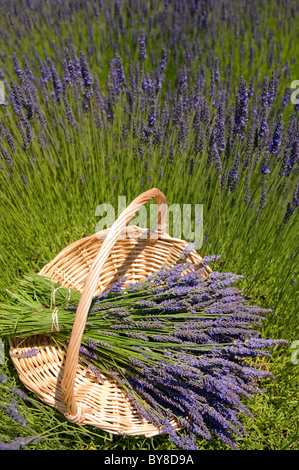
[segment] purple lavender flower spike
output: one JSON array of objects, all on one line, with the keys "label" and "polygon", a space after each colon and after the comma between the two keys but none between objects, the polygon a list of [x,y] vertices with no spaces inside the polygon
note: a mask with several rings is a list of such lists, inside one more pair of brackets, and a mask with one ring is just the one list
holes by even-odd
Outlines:
[{"label": "purple lavender flower spike", "polygon": [[263,109],[261,123],[260,121],[259,136],[262,137],[263,137],[266,133],[268,129],[267,117],[267,113],[266,109]]},{"label": "purple lavender flower spike", "polygon": [[74,66],[69,49],[66,47],[64,48],[65,56],[64,64],[65,68],[65,72],[70,79],[71,83],[73,81],[75,77],[75,73]]},{"label": "purple lavender flower spike", "polygon": [[243,77],[241,77],[240,81],[238,94],[236,98],[235,111],[235,131],[240,133],[242,135],[244,134],[248,118],[248,93],[247,84]]},{"label": "purple lavender flower spike", "polygon": [[126,85],[126,79],[124,71],[121,57],[118,55],[116,55],[115,60],[117,75],[118,80],[120,87],[124,87],[122,86]]},{"label": "purple lavender flower spike", "polygon": [[49,59],[48,58],[48,62],[52,77],[53,84],[54,88],[54,92],[56,97],[57,102],[59,103],[61,99],[62,91],[62,84],[58,73],[51,60]]},{"label": "purple lavender flower spike", "polygon": [[93,79],[91,74],[89,68],[85,54],[81,51],[80,52],[80,64],[81,68],[82,82],[84,87],[84,91],[83,93],[86,100],[90,100],[93,94],[93,89],[92,87],[93,83]]},{"label": "purple lavender flower spike", "polygon": [[266,76],[263,81],[261,97],[260,98],[261,103],[263,107],[264,108],[268,108],[269,104],[269,84],[268,79]]},{"label": "purple lavender flower spike", "polygon": [[5,384],[9,379],[8,378],[5,374],[0,374],[0,382],[1,384]]},{"label": "purple lavender flower spike", "polygon": [[234,163],[232,166],[228,176],[227,184],[227,188],[229,188],[231,192],[235,192],[238,186],[240,175],[238,172],[240,161],[240,154],[238,154]]},{"label": "purple lavender flower spike", "polygon": [[145,36],[144,31],[142,28],[140,31],[139,41],[139,45],[140,49],[139,54],[140,61],[143,63],[145,61],[146,57],[146,51]]},{"label": "purple lavender flower spike", "polygon": [[25,392],[18,388],[16,388],[12,390],[12,393],[15,394],[15,395],[23,400],[25,400],[29,397],[28,396]]},{"label": "purple lavender flower spike", "polygon": [[294,207],[298,207],[299,205],[299,183],[297,182],[294,190],[293,197],[293,201],[292,203]]},{"label": "purple lavender flower spike", "polygon": [[285,174],[283,175],[289,176],[297,160],[297,158],[299,154],[299,149],[298,140],[295,140],[292,145],[289,155],[286,152],[285,159],[282,165],[280,174]]},{"label": "purple lavender flower spike", "polygon": [[16,55],[15,52],[13,52],[12,57],[13,67],[16,74],[19,80],[19,83],[22,83],[23,81],[23,77],[24,73],[20,65]]},{"label": "purple lavender flower spike", "polygon": [[33,81],[34,80],[34,76],[30,68],[30,66],[26,57],[24,55],[23,58],[23,63],[25,72],[29,80]]},{"label": "purple lavender flower spike", "polygon": [[81,80],[82,77],[81,72],[81,66],[80,61],[77,56],[76,50],[73,44],[72,43],[71,48],[72,63],[72,67],[74,78],[78,80],[79,79]]},{"label": "purple lavender flower spike", "polygon": [[276,124],[275,129],[272,140],[270,144],[270,152],[274,154],[275,152],[276,154],[281,144],[282,130],[282,122],[283,118],[282,114],[279,114],[277,119],[277,123]]},{"label": "purple lavender flower spike", "polygon": [[21,177],[23,182],[27,187],[28,185],[29,184],[25,174],[23,173],[22,172]]},{"label": "purple lavender flower spike", "polygon": [[260,168],[260,172],[261,174],[266,175],[266,174],[270,173],[270,169],[268,168],[266,164],[262,164]]},{"label": "purple lavender flower spike", "polygon": [[283,223],[286,224],[291,216],[295,213],[295,209],[292,206],[290,202],[287,204],[287,208],[284,216]]},{"label": "purple lavender flower spike", "polygon": [[19,450],[26,446],[27,445],[38,442],[39,438],[34,436],[30,437],[17,437],[11,442],[6,442],[0,441],[0,450]]},{"label": "purple lavender flower spike", "polygon": [[4,148],[1,144],[0,148],[3,158],[5,159],[9,166],[13,168],[14,167],[14,163],[12,158],[9,154]]},{"label": "purple lavender flower spike", "polygon": [[160,65],[160,73],[163,74],[164,74],[166,68],[167,58],[167,53],[165,48],[163,46],[162,51],[162,53]]},{"label": "purple lavender flower spike", "polygon": [[27,421],[18,411],[16,407],[17,407],[17,403],[15,400],[11,399],[10,398],[11,405],[4,409],[10,415],[12,419],[23,427],[25,427],[27,423]]}]

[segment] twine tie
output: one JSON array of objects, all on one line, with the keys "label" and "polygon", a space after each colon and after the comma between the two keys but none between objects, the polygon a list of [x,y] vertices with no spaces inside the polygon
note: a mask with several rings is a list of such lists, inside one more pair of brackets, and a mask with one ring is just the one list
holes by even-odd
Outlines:
[{"label": "twine tie", "polygon": [[[56,291],[63,288],[64,287],[55,287],[52,294],[52,303],[54,307],[54,309],[52,313],[52,324],[51,331],[53,332],[55,327],[56,332],[57,331],[59,331],[58,314],[58,307],[56,306],[55,299],[55,295]],[[70,290],[70,288],[68,288],[68,301],[69,303],[71,293]]]}]

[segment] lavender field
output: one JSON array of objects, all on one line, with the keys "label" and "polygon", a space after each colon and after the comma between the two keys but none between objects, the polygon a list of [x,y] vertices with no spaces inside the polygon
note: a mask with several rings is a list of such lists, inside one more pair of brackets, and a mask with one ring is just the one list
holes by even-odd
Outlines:
[{"label": "lavender field", "polygon": [[[98,219],[96,207],[106,202],[117,208],[118,196],[125,196],[128,203],[142,192],[154,187],[165,193],[168,204],[203,204],[203,244],[199,252],[201,256],[221,255],[211,268],[216,271],[239,275],[238,288],[257,306],[267,312],[260,330],[262,340],[272,340],[271,354],[249,355],[249,365],[256,364],[264,373],[261,387],[268,391],[241,399],[251,412],[240,419],[247,432],[234,435],[237,448],[243,450],[299,450],[298,410],[299,348],[298,294],[299,236],[298,223],[299,189],[299,3],[295,0],[239,0],[126,0],[80,1],[3,0],[0,7],[0,300],[4,302],[19,277],[29,272],[37,272],[71,242],[95,232]],[[30,449],[163,450],[177,449],[167,434],[151,438],[118,436],[90,427],[78,427],[24,389],[9,358],[5,341],[5,357],[0,364],[0,448]],[[197,435],[196,444],[199,450],[231,450],[231,444],[213,422],[211,436]],[[216,393],[227,399],[225,387]]]}]

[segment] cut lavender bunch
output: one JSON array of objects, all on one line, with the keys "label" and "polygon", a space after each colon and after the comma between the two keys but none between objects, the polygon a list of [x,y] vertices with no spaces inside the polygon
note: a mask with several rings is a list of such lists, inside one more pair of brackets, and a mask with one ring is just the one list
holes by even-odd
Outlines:
[{"label": "cut lavender bunch", "polygon": [[[239,418],[241,414],[251,414],[242,401],[261,391],[257,383],[263,378],[272,378],[271,373],[258,370],[247,360],[270,355],[269,348],[286,341],[261,338],[258,330],[270,310],[251,305],[234,284],[243,278],[239,275],[223,272],[212,272],[205,278],[202,273],[206,266],[220,257],[205,257],[200,267],[183,262],[170,267],[164,267],[142,282],[127,284],[125,277],[100,295],[93,298],[80,349],[80,360],[91,371],[99,371],[96,376],[103,372],[118,381],[142,415],[169,435],[172,442],[180,449],[196,449],[195,436],[209,440],[213,432],[235,449],[234,436],[245,432]],[[54,338],[57,344],[66,345],[69,339],[80,296],[78,292],[66,288],[34,273],[20,280],[17,291],[12,293],[10,301],[1,305],[0,324],[1,336],[15,336],[22,337],[44,333]],[[189,436],[177,432],[168,424],[174,420],[187,430]],[[53,289],[55,293],[55,306],[53,302]],[[54,310],[56,315],[54,324],[53,317]]]},{"label": "cut lavender bunch", "polygon": [[38,441],[38,437],[33,436],[31,437],[17,437],[11,442],[6,442],[0,441],[0,450],[19,450],[26,446],[37,442]]}]

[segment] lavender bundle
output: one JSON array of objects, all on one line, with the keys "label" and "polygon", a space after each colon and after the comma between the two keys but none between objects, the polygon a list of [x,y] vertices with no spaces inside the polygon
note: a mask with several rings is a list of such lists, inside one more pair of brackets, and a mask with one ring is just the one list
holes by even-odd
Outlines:
[{"label": "lavender bundle", "polygon": [[[196,449],[195,436],[210,439],[213,432],[232,447],[236,447],[234,435],[242,435],[246,432],[239,418],[240,414],[252,415],[242,401],[261,391],[258,385],[260,379],[273,376],[268,372],[258,370],[247,359],[270,355],[268,348],[284,341],[261,338],[258,330],[269,310],[250,305],[242,292],[232,285],[243,277],[230,273],[211,272],[206,278],[201,275],[202,269],[183,263],[161,270],[142,282],[126,285],[123,278],[107,291],[92,300],[80,350],[80,359],[102,381],[104,372],[118,381],[143,417],[168,433],[172,442],[180,449]],[[49,279],[34,274],[26,276],[20,281],[16,292],[11,293],[11,299],[0,306],[0,333],[2,337],[13,335],[21,337],[36,334],[48,334],[59,344],[67,344],[81,293],[63,287]],[[189,434],[176,432],[170,423],[175,419]],[[35,349],[27,354],[39,354]]]}]

